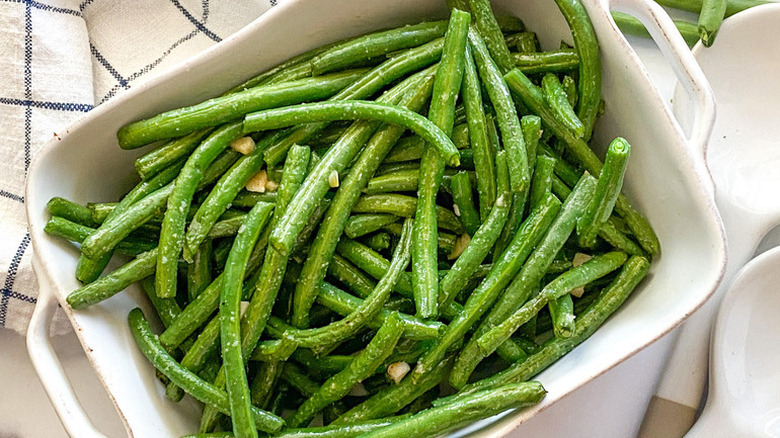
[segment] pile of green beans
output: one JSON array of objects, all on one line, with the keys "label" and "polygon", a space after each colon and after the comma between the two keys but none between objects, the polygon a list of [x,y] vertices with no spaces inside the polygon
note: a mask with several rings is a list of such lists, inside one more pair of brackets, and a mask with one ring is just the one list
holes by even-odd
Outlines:
[{"label": "pile of green beans", "polygon": [[[416,24],[360,36],[303,53],[203,103],[162,113],[124,126],[117,133],[120,148],[150,148],[135,162],[139,183],[116,203],[81,204],[53,197],[46,232],[79,244],[77,278],[84,284],[66,298],[73,310],[101,303],[134,283],[141,283],[164,329],[155,335],[142,311],[135,308],[127,318],[139,349],[157,369],[167,397],[177,403],[186,393],[205,404],[197,436],[280,437],[437,436],[506,410],[537,404],[547,392],[533,377],[590,336],[640,284],[661,246],[648,222],[621,193],[632,146],[619,136],[609,145],[603,162],[588,145],[601,102],[601,71],[598,43],[580,0],[554,0],[572,29],[574,46],[541,52],[537,36],[518,18],[494,15],[488,0],[452,0],[450,20]],[[101,276],[111,257],[130,257],[122,266]]]}]

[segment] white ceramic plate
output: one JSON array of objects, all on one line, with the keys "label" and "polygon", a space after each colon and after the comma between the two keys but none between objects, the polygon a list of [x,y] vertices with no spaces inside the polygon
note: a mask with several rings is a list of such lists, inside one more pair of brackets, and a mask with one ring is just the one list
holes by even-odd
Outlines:
[{"label": "white ceramic plate", "polygon": [[[133,184],[132,161],[140,152],[120,151],[114,134],[121,125],[172,108],[201,101],[267,67],[318,45],[378,29],[445,15],[442,0],[401,0],[391,3],[384,0],[298,0],[273,9],[252,24],[206,53],[98,108],[45,147],[32,164],[28,181],[27,208],[42,296],[27,339],[32,359],[67,430],[76,437],[95,433],[84,417],[46,341],[45,324],[57,301],[62,303],[97,373],[105,385],[132,436],[175,436],[196,431],[200,410],[192,401],[176,404],[167,401],[151,367],[136,348],[125,322],[128,311],[138,305],[148,311],[148,305],[135,288],[83,311],[73,312],[63,300],[78,285],[73,276],[78,252],[69,244],[42,232],[47,216],[44,203],[55,195],[81,202],[113,200]],[[486,434],[504,433],[630,356],[679,324],[707,299],[719,280],[724,264],[724,242],[720,223],[714,207],[710,180],[700,160],[693,159],[685,144],[705,142],[712,124],[713,106],[709,89],[682,40],[676,35],[668,18],[655,4],[638,0],[584,0],[602,46],[603,91],[608,113],[599,121],[594,144],[604,146],[617,134],[626,137],[634,147],[625,185],[627,194],[656,227],[664,252],[656,259],[650,276],[618,313],[592,337],[538,377],[550,393],[541,404],[493,422]],[[686,139],[656,91],[634,53],[616,29],[607,12],[610,6],[636,15],[645,21],[682,83],[687,86],[696,102],[693,115],[698,120],[690,142]],[[522,17],[531,29],[538,32],[546,49],[557,47],[561,39],[570,41],[569,29],[552,2],[496,0],[495,9]]]}]

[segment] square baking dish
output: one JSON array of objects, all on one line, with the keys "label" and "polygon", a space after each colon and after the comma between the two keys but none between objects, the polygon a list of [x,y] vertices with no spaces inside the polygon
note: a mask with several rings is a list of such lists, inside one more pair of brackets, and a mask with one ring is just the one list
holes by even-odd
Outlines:
[{"label": "square baking dish", "polygon": [[[178,436],[196,431],[201,407],[189,397],[177,404],[168,401],[153,369],[136,346],[128,329],[127,313],[139,305],[149,315],[150,306],[137,287],[87,309],[73,312],[64,300],[68,293],[79,286],[73,275],[79,252],[71,245],[42,232],[48,216],[44,205],[53,195],[83,203],[114,200],[133,185],[133,161],[142,151],[120,151],[114,134],[123,124],[173,108],[189,105],[214,96],[262,70],[319,45],[375,30],[446,16],[443,0],[325,0],[291,0],[277,7],[220,44],[176,68],[91,111],[85,118],[49,142],[31,165],[27,190],[27,208],[34,254],[34,265],[41,289],[39,301],[28,335],[30,354],[53,404],[69,433],[74,436],[99,436],[80,408],[49,344],[47,324],[59,302],[72,323],[94,368],[116,406],[130,436]],[[706,143],[714,118],[714,104],[706,81],[665,13],[654,3],[643,0],[584,0],[601,45],[603,69],[603,94],[608,111],[598,122],[592,144],[604,147],[617,135],[627,138],[633,147],[624,190],[635,206],[649,218],[661,240],[662,254],[654,261],[650,276],[616,314],[589,339],[537,377],[549,392],[540,405],[488,419],[468,429],[478,435],[500,436],[655,341],[681,323],[705,301],[717,286],[725,265],[725,240],[714,202],[712,184],[699,152]],[[647,73],[610,18],[609,9],[632,13],[645,23],[694,103],[689,118],[696,121],[689,137],[684,134],[650,80]],[[562,39],[571,42],[570,31],[554,3],[528,0],[496,0],[493,7],[499,12],[517,15],[540,36],[543,48],[556,48]]]}]

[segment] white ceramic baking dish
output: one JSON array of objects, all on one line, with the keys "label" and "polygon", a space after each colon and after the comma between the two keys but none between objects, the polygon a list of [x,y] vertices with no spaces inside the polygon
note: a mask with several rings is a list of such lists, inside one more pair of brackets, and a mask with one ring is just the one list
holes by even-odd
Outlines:
[{"label": "white ceramic baking dish", "polygon": [[[127,327],[126,316],[134,306],[150,307],[135,287],[87,310],[72,311],[65,302],[66,295],[78,285],[73,275],[78,253],[71,245],[42,232],[48,217],[44,204],[55,195],[81,202],[113,200],[133,183],[133,160],[140,152],[120,151],[114,134],[123,124],[172,108],[201,101],[289,57],[322,44],[374,30],[444,16],[444,0],[290,0],[268,12],[246,28],[200,56],[98,108],[46,145],[30,169],[27,191],[27,207],[34,253],[34,265],[40,284],[40,297],[27,339],[30,356],[53,403],[69,434],[80,437],[100,436],[81,409],[49,343],[48,323],[59,302],[71,321],[96,372],[104,384],[131,436],[144,437],[176,436],[196,431],[200,408],[190,399],[178,404],[167,401],[153,369],[137,349]],[[712,185],[699,154],[709,135],[714,117],[714,102],[704,77],[664,11],[648,0],[584,0],[600,41],[603,64],[603,94],[608,112],[598,123],[594,144],[605,145],[618,134],[627,138],[634,147],[624,189],[637,207],[647,215],[662,242],[663,252],[655,261],[649,278],[622,308],[597,333],[538,377],[550,393],[540,405],[489,420],[471,428],[475,433],[494,436],[505,433],[653,342],[679,324],[705,301],[719,282],[725,261],[722,228],[714,205]],[[636,57],[609,17],[609,9],[631,13],[644,21],[674,71],[694,101],[691,118],[697,121],[687,139]],[[561,40],[571,40],[567,25],[552,1],[496,0],[495,9],[522,17],[530,28],[538,32],[545,48],[556,48]]]}]

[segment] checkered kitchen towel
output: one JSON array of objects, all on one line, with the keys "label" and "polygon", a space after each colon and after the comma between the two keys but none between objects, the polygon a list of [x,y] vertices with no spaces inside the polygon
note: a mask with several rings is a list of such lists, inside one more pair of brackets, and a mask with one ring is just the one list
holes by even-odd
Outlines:
[{"label": "checkered kitchen towel", "polygon": [[[37,297],[37,285],[31,266],[31,249],[24,209],[24,190],[27,171],[32,158],[42,145],[56,131],[72,123],[92,108],[222,40],[276,4],[277,0],[124,0],[0,0],[0,159],[0,326],[13,329],[23,334],[26,330]],[[54,332],[62,331],[68,326],[61,314]]]}]

